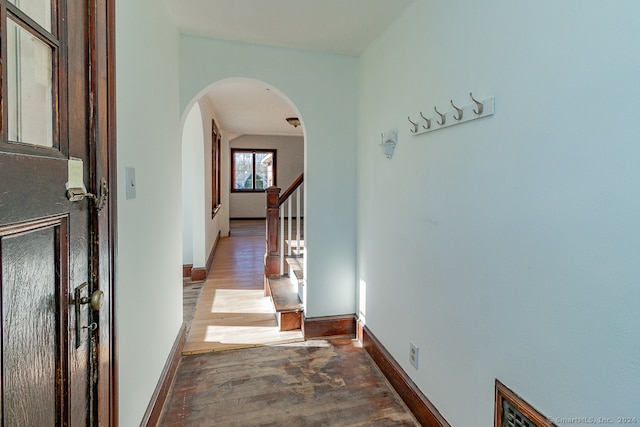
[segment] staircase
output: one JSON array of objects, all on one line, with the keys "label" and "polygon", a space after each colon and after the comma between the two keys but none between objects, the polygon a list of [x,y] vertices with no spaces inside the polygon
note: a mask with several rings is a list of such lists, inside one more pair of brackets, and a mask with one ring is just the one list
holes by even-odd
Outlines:
[{"label": "staircase", "polygon": [[[270,296],[275,310],[280,331],[298,330],[302,328],[304,289],[304,271],[305,267],[304,248],[304,240],[302,240],[300,207],[301,191],[300,187],[303,182],[303,174],[280,196],[280,188],[274,187],[267,188],[267,213],[266,236],[265,273],[264,285],[265,289],[265,295]],[[296,212],[295,219],[292,214],[292,198],[296,203]],[[285,238],[285,224],[288,231],[286,240]],[[285,207],[288,212],[288,216],[285,220]],[[295,235],[292,231],[295,222]]]}]

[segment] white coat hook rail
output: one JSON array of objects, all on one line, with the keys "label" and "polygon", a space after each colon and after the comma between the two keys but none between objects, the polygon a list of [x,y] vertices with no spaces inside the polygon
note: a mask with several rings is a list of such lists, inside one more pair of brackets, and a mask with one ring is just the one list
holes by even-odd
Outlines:
[{"label": "white coat hook rail", "polygon": [[469,96],[472,102],[461,107],[456,105],[452,99],[449,104],[454,108],[443,113],[438,110],[437,106],[432,107],[435,114],[429,116],[425,115],[422,111],[418,113],[420,118],[413,121],[410,115],[408,118],[410,125],[410,130],[413,135],[417,135],[441,129],[473,120],[493,115],[495,111],[495,98],[491,97],[480,100],[476,100],[471,92]]}]

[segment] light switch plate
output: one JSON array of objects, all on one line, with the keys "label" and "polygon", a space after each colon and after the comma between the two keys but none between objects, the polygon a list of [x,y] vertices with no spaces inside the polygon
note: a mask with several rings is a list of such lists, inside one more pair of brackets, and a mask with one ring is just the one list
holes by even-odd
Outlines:
[{"label": "light switch plate", "polygon": [[125,167],[125,172],[126,194],[126,199],[136,199],[136,185],[135,168],[131,167]]}]

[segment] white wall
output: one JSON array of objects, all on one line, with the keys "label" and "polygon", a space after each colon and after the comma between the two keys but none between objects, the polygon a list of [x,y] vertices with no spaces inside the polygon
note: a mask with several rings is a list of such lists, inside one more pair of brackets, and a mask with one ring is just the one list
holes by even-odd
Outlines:
[{"label": "white wall", "polygon": [[[161,6],[154,0],[117,0],[117,59],[118,189],[118,231],[116,295],[119,383],[119,425],[124,426],[139,425],[161,373],[182,322],[182,286],[181,271],[182,249],[181,150],[180,117],[178,93],[178,36]],[[127,165],[136,168],[137,199],[125,200],[124,169]]]},{"label": "white wall", "polygon": [[[417,0],[361,57],[358,154],[358,277],[366,283],[366,323],[454,427],[492,426],[494,379],[500,379],[549,417],[601,417],[639,416],[640,386],[640,285],[640,217],[639,166],[640,57],[637,53],[639,3],[629,0],[610,3],[583,0],[520,2],[493,0],[482,2]],[[411,136],[406,116],[446,108],[450,99],[467,105],[470,90],[478,97],[496,95],[496,115],[419,136]],[[399,143],[392,161],[386,159],[379,150],[380,133],[391,127],[399,128]],[[420,346],[420,367],[417,371],[408,363],[409,340]]]},{"label": "white wall", "polygon": [[258,79],[281,91],[297,107],[305,129],[305,190],[307,194],[305,209],[305,241],[308,259],[307,272],[307,317],[355,313],[355,231],[356,151],[357,59],[353,57],[313,53],[287,49],[275,48],[182,35],[180,53],[180,110],[185,111],[210,85],[224,78],[245,77]]},{"label": "white wall", "polygon": [[199,104],[197,102],[189,112],[183,126],[182,141],[182,187],[183,209],[183,264],[189,264],[197,268],[204,266],[206,262],[205,247],[205,166],[204,157],[205,147],[202,114]]},{"label": "white wall", "polygon": [[[220,209],[216,215],[212,218],[212,120],[213,114],[207,101],[203,98],[194,104],[186,116],[183,125],[182,150],[183,154],[182,161],[183,233],[183,264],[189,264],[196,268],[204,268],[219,234],[228,235],[228,207]],[[222,231],[226,223],[226,231]]]},{"label": "white wall", "polygon": [[[276,149],[276,185],[284,191],[295,181],[304,170],[304,138],[293,136],[244,135],[233,140],[230,144],[230,148],[265,149]],[[264,218],[266,214],[266,193],[236,193],[230,193],[230,218]],[[295,215],[295,194],[292,199],[293,209]],[[305,199],[301,191],[301,201]]]},{"label": "white wall", "polygon": [[[212,119],[214,118],[213,109],[209,103],[204,98],[199,101],[201,108],[201,116],[204,138],[204,151],[201,156],[200,160],[203,164],[204,170],[204,189],[202,213],[205,226],[203,235],[204,237],[204,245],[203,249],[204,259],[204,264],[200,267],[204,267],[212,251],[218,235],[224,236],[228,236],[229,224],[229,210],[228,203],[222,205],[214,217],[212,217],[212,131]],[[224,197],[224,191],[222,175],[224,172],[224,144],[221,137],[221,193],[221,203],[223,203]]]}]

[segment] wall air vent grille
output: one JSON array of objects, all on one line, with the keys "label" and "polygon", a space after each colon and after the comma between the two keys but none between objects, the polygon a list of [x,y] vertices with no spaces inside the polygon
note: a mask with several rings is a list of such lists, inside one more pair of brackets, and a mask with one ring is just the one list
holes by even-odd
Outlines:
[{"label": "wall air vent grille", "polygon": [[552,421],[552,419],[544,416],[515,393],[496,379],[495,390],[495,418],[494,427],[558,427]]},{"label": "wall air vent grille", "polygon": [[503,422],[501,427],[540,427],[530,420],[521,412],[507,401],[504,398],[502,402],[503,412]]}]

